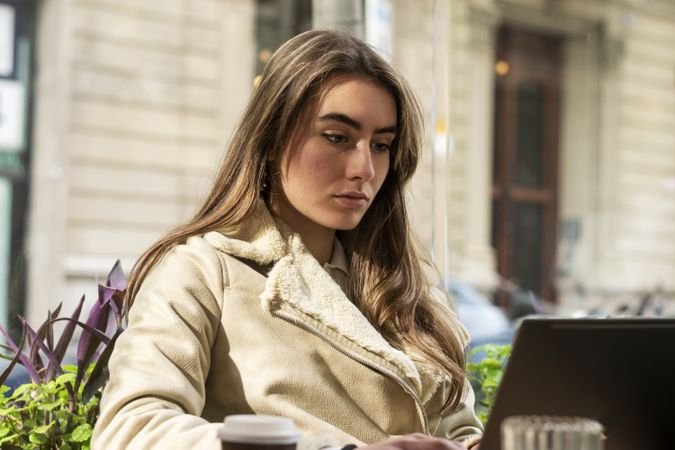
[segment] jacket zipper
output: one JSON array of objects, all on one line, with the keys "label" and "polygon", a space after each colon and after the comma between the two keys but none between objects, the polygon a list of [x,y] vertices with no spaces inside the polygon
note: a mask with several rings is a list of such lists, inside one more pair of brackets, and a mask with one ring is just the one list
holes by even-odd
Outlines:
[{"label": "jacket zipper", "polygon": [[423,418],[423,426],[425,434],[430,435],[428,424],[428,417],[416,392],[401,377],[391,370],[376,364],[363,357],[351,350],[338,345],[329,339],[313,326],[293,316],[282,311],[276,310],[272,314],[289,321],[320,338],[333,348],[360,363],[388,376],[393,379],[413,398],[419,409]]}]

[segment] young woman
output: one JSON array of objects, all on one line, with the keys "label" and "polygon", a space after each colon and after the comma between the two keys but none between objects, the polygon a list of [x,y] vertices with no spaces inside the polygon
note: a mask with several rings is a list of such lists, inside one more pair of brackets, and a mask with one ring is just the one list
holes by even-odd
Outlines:
[{"label": "young woman", "polygon": [[147,251],[133,268],[128,289],[129,325],[118,341],[109,364],[111,377],[102,400],[101,415],[94,432],[92,449],[220,449],[215,430],[226,415],[247,413],[290,416],[305,433],[300,446],[309,449],[355,445],[412,450],[465,448],[477,443],[482,429],[473,412],[473,396],[463,371],[466,334],[449,309],[434,294],[414,249],[406,215],[404,187],[415,171],[421,144],[421,113],[407,83],[367,45],[351,36],[331,31],[310,31],[289,40],[271,59],[234,134],[210,195],[190,222],[170,232]]}]

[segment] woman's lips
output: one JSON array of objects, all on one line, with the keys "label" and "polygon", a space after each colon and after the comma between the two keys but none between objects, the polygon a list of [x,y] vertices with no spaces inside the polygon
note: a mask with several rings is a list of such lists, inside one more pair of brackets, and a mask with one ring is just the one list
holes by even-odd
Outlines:
[{"label": "woman's lips", "polygon": [[360,208],[366,206],[368,203],[368,199],[366,195],[362,193],[347,193],[343,194],[339,194],[334,197],[342,204],[349,207],[353,207]]}]

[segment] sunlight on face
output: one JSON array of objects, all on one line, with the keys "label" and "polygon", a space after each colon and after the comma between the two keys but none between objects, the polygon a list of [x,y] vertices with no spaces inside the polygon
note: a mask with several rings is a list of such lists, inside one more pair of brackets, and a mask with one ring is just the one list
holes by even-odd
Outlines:
[{"label": "sunlight on face", "polygon": [[274,194],[271,206],[275,213],[302,235],[332,233],[336,230],[350,230],[357,226],[376,196],[388,173],[390,161],[390,149],[396,135],[397,108],[393,95],[381,86],[357,77],[345,76],[333,80],[324,88],[317,107],[306,110],[309,114],[303,114],[294,145],[289,145],[284,151],[280,162],[281,180],[281,191]]}]

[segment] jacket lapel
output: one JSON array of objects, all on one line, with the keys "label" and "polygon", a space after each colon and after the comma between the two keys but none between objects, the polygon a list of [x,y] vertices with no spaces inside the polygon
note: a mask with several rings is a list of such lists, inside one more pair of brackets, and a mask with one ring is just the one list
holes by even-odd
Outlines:
[{"label": "jacket lapel", "polygon": [[406,354],[392,347],[386,341],[347,297],[339,286],[305,248],[298,235],[293,235],[289,243],[289,254],[281,258],[274,266],[268,276],[265,290],[260,296],[263,306],[270,310],[278,306],[275,302],[284,302],[310,317],[318,321],[353,342],[366,351],[383,358],[398,369],[417,392],[421,392],[421,382],[415,365]]},{"label": "jacket lapel", "polygon": [[444,379],[442,373],[433,366],[413,362],[407,354],[391,346],[347,297],[343,291],[304,246],[299,236],[281,221],[272,217],[264,203],[260,201],[250,218],[239,225],[219,232],[208,233],[207,238],[214,245],[233,256],[248,259],[264,266],[274,264],[267,277],[264,291],[260,296],[262,306],[270,311],[279,308],[281,302],[318,321],[357,345],[366,353],[371,353],[385,360],[396,368],[419,394],[424,404]]}]

